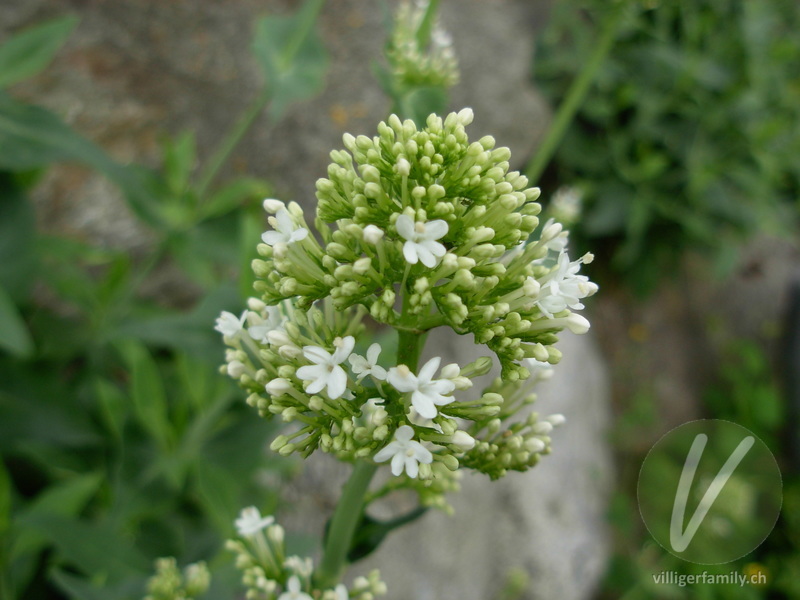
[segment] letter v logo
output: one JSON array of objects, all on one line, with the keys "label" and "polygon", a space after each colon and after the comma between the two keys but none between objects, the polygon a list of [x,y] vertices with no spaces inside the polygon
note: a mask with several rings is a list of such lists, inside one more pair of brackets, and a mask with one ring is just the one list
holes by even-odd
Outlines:
[{"label": "letter v logo", "polygon": [[674,551],[679,553],[684,552],[691,542],[715,501],[737,467],[754,444],[755,440],[753,436],[745,437],[737,446],[716,475],[703,496],[684,530],[683,526],[688,498],[698,465],[701,459],[708,440],[707,434],[700,433],[696,435],[685,461],[676,492],[670,525],[670,543]]}]

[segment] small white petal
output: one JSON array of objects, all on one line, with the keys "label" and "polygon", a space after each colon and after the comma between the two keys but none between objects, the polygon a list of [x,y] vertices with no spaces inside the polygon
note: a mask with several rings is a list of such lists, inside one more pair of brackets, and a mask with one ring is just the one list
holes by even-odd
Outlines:
[{"label": "small white petal", "polygon": [[403,214],[398,217],[395,225],[398,233],[402,237],[407,240],[412,240],[415,238],[414,221],[407,215]]},{"label": "small white petal", "polygon": [[447,222],[443,220],[434,220],[425,224],[425,238],[428,240],[437,240],[445,236],[449,230],[449,226]]},{"label": "small white petal", "polygon": [[340,367],[336,365],[330,373],[327,380],[327,390],[328,396],[332,399],[339,399],[344,393],[347,386],[347,376],[344,370]]},{"label": "small white petal", "polygon": [[403,247],[403,253],[404,257],[409,264],[417,264],[419,261],[417,250],[418,245],[410,241],[406,241]]}]

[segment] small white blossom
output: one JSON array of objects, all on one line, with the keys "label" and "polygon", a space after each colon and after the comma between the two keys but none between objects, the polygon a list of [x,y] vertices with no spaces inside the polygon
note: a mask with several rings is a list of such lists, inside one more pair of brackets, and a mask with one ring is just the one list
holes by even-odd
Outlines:
[{"label": "small white blossom", "polygon": [[365,358],[357,354],[351,354],[349,358],[353,373],[357,375],[357,382],[360,382],[365,376],[370,375],[379,380],[385,380],[387,375],[386,370],[377,364],[378,358],[382,349],[379,343],[373,343],[367,351]]},{"label": "small white blossom", "polygon": [[436,220],[428,222],[414,222],[410,216],[404,214],[397,217],[396,228],[400,236],[407,240],[403,247],[403,254],[409,264],[416,264],[420,262],[428,268],[433,268],[446,252],[444,245],[436,241],[446,235],[449,229],[448,224],[442,220]]},{"label": "small white blossom", "polygon": [[338,584],[334,590],[336,600],[348,600],[349,594],[347,588],[344,584]]},{"label": "small white blossom", "polygon": [[311,596],[301,590],[301,582],[297,576],[291,576],[287,583],[287,590],[279,596],[278,600],[314,600]]},{"label": "small white blossom", "polygon": [[375,245],[382,239],[384,235],[384,231],[378,227],[371,224],[364,227],[363,233],[363,237],[364,241],[370,244]]},{"label": "small white blossom", "polygon": [[235,521],[235,525],[239,534],[245,537],[249,537],[269,526],[274,522],[274,518],[271,516],[262,517],[259,510],[256,507],[252,506],[243,509],[240,514],[240,517]]},{"label": "small white blossom", "polygon": [[245,321],[247,314],[247,310],[242,313],[241,317],[237,318],[234,314],[223,310],[221,314],[216,320],[216,324],[215,329],[224,335],[225,337],[234,338],[243,330]]},{"label": "small white blossom", "polygon": [[234,378],[238,378],[246,372],[246,367],[242,362],[237,360],[233,360],[227,364],[227,372],[230,377]]},{"label": "small white blossom", "polygon": [[258,314],[254,312],[250,312],[248,316],[248,321],[250,325],[248,332],[253,339],[264,344],[268,343],[268,334],[272,331],[282,331],[285,318],[277,306],[267,306],[265,309],[268,317],[263,318]]},{"label": "small white blossom", "polygon": [[389,370],[387,377],[388,382],[401,392],[412,392],[411,403],[422,418],[433,419],[438,413],[436,406],[444,406],[454,401],[453,397],[443,396],[455,390],[455,382],[445,379],[433,379],[433,376],[438,368],[441,361],[441,357],[433,357],[419,370],[419,375],[415,376],[406,365],[400,365]]},{"label": "small white blossom", "polygon": [[310,381],[306,388],[306,392],[310,394],[316,394],[326,387],[328,396],[332,399],[338,399],[345,393],[347,384],[347,375],[340,364],[345,361],[350,354],[355,344],[354,336],[334,339],[335,352],[331,354],[325,349],[315,346],[304,346],[303,351],[303,356],[314,364],[300,367],[296,372],[297,377],[305,381]]},{"label": "small white blossom", "polygon": [[270,217],[269,220],[275,231],[268,231],[262,234],[262,241],[269,246],[274,246],[280,243],[288,244],[305,239],[309,232],[303,227],[296,226],[290,215],[286,209],[281,209],[277,212],[275,217]]},{"label": "small white blossom", "polygon": [[313,571],[313,564],[312,559],[308,557],[302,558],[296,555],[293,555],[286,558],[284,562],[284,567],[301,577],[309,577]]},{"label": "small white blossom", "polygon": [[587,276],[578,274],[580,267],[584,262],[583,258],[570,262],[568,255],[564,250],[559,255],[556,266],[540,280],[541,288],[537,297],[536,304],[545,316],[552,319],[554,314],[563,311],[568,307],[577,310],[585,308],[580,300],[594,294],[598,288],[596,284],[590,281]]},{"label": "small white blossom", "polygon": [[453,435],[450,443],[458,447],[460,451],[467,452],[476,446],[476,440],[468,433],[462,430],[457,430]]},{"label": "small white blossom", "polygon": [[274,378],[265,385],[265,390],[272,396],[279,396],[285,394],[293,388],[290,381],[284,378]]},{"label": "small white blossom", "polygon": [[374,458],[375,462],[384,462],[391,459],[391,468],[393,475],[398,476],[405,470],[409,477],[416,478],[419,471],[419,463],[430,464],[433,459],[431,452],[418,442],[412,439],[414,434],[413,428],[404,424],[395,431],[394,440],[376,454]]},{"label": "small white blossom", "polygon": [[522,361],[523,366],[527,368],[530,373],[530,379],[533,381],[546,380],[553,376],[553,368],[550,363],[538,360],[534,358],[527,358]]},{"label": "small white blossom", "polygon": [[564,251],[569,241],[569,230],[564,230],[561,224],[556,222],[554,218],[550,218],[545,224],[543,230],[542,239],[549,238],[545,244],[549,250],[553,250],[560,253],[560,252]]}]

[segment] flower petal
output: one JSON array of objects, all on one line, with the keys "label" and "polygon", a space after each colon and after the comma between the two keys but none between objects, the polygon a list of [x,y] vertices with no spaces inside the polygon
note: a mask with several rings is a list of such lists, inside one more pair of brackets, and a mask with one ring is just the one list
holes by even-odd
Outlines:
[{"label": "flower petal", "polygon": [[435,256],[439,258],[446,254],[446,249],[444,245],[438,242],[426,240],[418,243],[418,246],[420,246]]},{"label": "flower petal", "polygon": [[399,452],[392,457],[391,468],[393,475],[398,476],[402,473],[404,469],[405,457],[403,452]]},{"label": "flower petal", "polygon": [[342,363],[353,351],[355,344],[355,340],[353,336],[347,336],[342,338],[340,344],[336,349],[332,357],[333,363],[338,364]]},{"label": "flower petal", "polygon": [[332,399],[337,399],[341,397],[346,389],[347,385],[347,376],[344,370],[339,366],[335,366],[327,378],[327,390],[328,396]]},{"label": "flower petal", "polygon": [[441,357],[436,356],[432,358],[423,365],[418,374],[418,380],[423,384],[431,381],[441,362]]},{"label": "flower petal", "polygon": [[419,391],[415,391],[411,397],[412,404],[419,414],[422,417],[426,419],[433,419],[438,413],[438,412],[431,398]]},{"label": "flower petal", "polygon": [[375,365],[377,362],[382,349],[379,343],[373,343],[367,351],[366,355],[367,359],[371,365]]},{"label": "flower petal", "polygon": [[396,454],[401,451],[401,445],[397,442],[393,441],[376,453],[373,459],[377,462],[384,462],[392,457]]},{"label": "flower petal", "polygon": [[414,240],[415,236],[415,222],[407,215],[403,214],[398,217],[395,225],[398,233],[402,237],[407,240]]},{"label": "flower petal", "polygon": [[403,247],[403,254],[406,260],[410,264],[417,264],[419,260],[417,253],[417,244],[410,241],[406,241]]},{"label": "flower petal", "polygon": [[262,234],[262,241],[266,244],[270,246],[274,246],[275,244],[288,241],[287,237],[283,233],[276,231],[267,231]]},{"label": "flower petal", "polygon": [[433,461],[433,457],[431,452],[421,444],[417,442],[412,442],[412,447],[414,454],[415,459],[421,463],[429,464]]},{"label": "flower petal", "polygon": [[305,346],[303,349],[303,354],[307,360],[309,360],[317,364],[325,364],[330,362],[332,357],[330,353],[324,349],[316,346]]},{"label": "flower petal", "polygon": [[436,266],[437,260],[435,256],[422,244],[415,244],[415,252],[418,256],[420,262],[425,266],[429,268],[433,268]]},{"label": "flower petal", "polygon": [[399,391],[404,393],[414,391],[418,389],[418,382],[416,377],[410,372],[406,375],[401,375],[397,367],[392,367],[387,374],[387,381]]},{"label": "flower petal", "polygon": [[447,234],[449,230],[449,226],[447,222],[443,220],[434,220],[425,224],[425,238],[428,240],[438,240]]},{"label": "flower petal", "polygon": [[407,425],[402,425],[395,431],[394,439],[400,442],[408,442],[413,439],[414,433],[413,428]]},{"label": "flower petal", "polygon": [[408,476],[412,478],[417,478],[419,470],[418,464],[415,458],[412,456],[398,455],[404,457],[405,469]]},{"label": "flower petal", "polygon": [[386,380],[387,376],[387,371],[382,367],[378,365],[374,365],[370,370],[370,375],[376,379],[381,380],[381,381]]}]

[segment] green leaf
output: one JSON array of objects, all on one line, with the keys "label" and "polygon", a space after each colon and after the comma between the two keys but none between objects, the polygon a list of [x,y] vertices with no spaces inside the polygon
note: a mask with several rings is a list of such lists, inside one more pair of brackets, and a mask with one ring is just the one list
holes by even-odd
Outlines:
[{"label": "green leaf", "polygon": [[107,155],[101,148],[72,130],[58,117],[45,109],[16,101],[0,91],[0,169],[19,171],[39,168],[57,161],[75,161],[95,169],[121,188],[132,210],[146,223],[157,226],[164,223],[159,202],[160,190],[163,185],[153,173],[140,167],[129,167],[118,164]]},{"label": "green leaf", "polygon": [[232,518],[236,515],[239,508],[238,496],[237,492],[240,488],[240,483],[226,470],[204,461],[198,461],[195,466],[195,477],[198,493],[202,504],[220,532],[230,533]]},{"label": "green leaf", "polygon": [[0,349],[4,349],[12,354],[22,358],[28,358],[33,354],[34,344],[26,325],[16,306],[4,288],[0,287]]},{"label": "green leaf", "polygon": [[272,101],[270,111],[273,118],[277,119],[285,110],[291,102],[311,97],[322,89],[328,62],[327,52],[315,29],[316,20],[324,0],[307,0],[296,14],[291,16],[266,16],[258,20],[252,45],[252,50],[264,73],[267,87],[270,91]]},{"label": "green leaf", "polygon": [[262,199],[270,194],[271,188],[264,180],[248,177],[243,177],[235,180],[214,193],[200,208],[200,219],[203,220],[218,217],[228,213],[255,199]]},{"label": "green leaf", "polygon": [[[10,522],[11,504],[11,496],[12,486],[10,477],[3,461],[0,459],[0,541],[2,536],[8,528]],[[0,551],[1,556],[3,551]]]},{"label": "green leaf", "polygon": [[67,39],[79,21],[74,15],[49,21],[26,30],[15,35],[0,47],[0,89],[4,88],[35,75],[49,65],[55,55]]},{"label": "green leaf", "polygon": [[173,435],[172,427],[169,421],[167,400],[161,375],[155,362],[150,354],[142,344],[133,341],[119,342],[118,347],[128,368],[131,380],[130,385],[130,391],[136,415],[140,423],[151,435],[162,450],[166,450],[170,447]]},{"label": "green leaf", "polygon": [[37,265],[36,256],[36,228],[34,211],[32,206],[25,196],[21,188],[9,173],[0,172],[0,287],[4,287],[15,301],[19,302],[25,298],[34,280],[34,276]]},{"label": "green leaf", "polygon": [[94,381],[93,390],[101,410],[101,414],[106,425],[113,436],[117,440],[121,440],[124,425],[127,414],[127,404],[125,396],[119,388],[111,382],[103,378],[99,378]]},{"label": "green leaf", "polygon": [[128,577],[142,574],[149,570],[149,562],[134,547],[106,522],[93,523],[53,514],[48,514],[29,519],[26,524],[40,533],[59,550],[60,562],[72,565],[85,574],[112,582],[117,582]]},{"label": "green leaf", "polygon": [[164,178],[169,190],[174,194],[179,195],[188,190],[191,174],[196,164],[196,144],[193,132],[184,132],[173,140],[167,140],[164,145]]},{"label": "green leaf", "polygon": [[47,536],[26,525],[48,515],[57,515],[63,517],[76,517],[96,493],[103,481],[103,477],[99,472],[74,477],[64,482],[52,485],[44,492],[35,498],[31,505],[19,516],[17,523],[22,526],[15,540],[11,555],[14,559],[26,554],[37,554],[47,542]]}]

